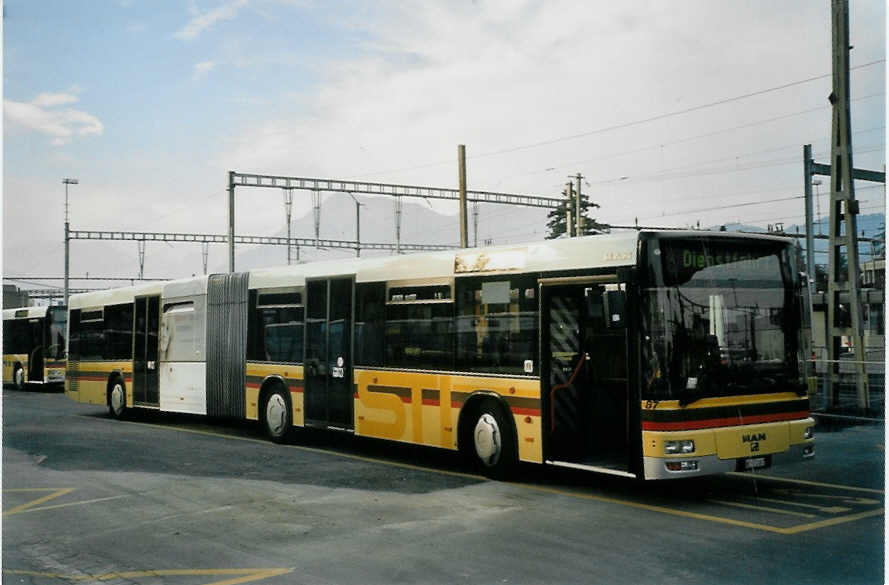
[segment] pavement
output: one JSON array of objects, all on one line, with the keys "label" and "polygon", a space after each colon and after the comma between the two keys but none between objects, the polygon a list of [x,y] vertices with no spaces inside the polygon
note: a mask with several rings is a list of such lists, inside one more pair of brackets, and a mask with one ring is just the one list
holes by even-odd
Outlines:
[{"label": "pavement", "polygon": [[3,390],[3,513],[2,562],[4,583],[155,583],[221,585],[240,583],[374,584],[379,583],[757,583],[884,583],[884,431],[881,425],[818,425],[815,459],[755,474],[729,474],[695,480],[645,483],[539,466],[523,466],[517,482],[493,482],[466,468],[455,453],[314,431],[298,433],[291,445],[267,443],[254,425],[151,413],[122,423],[109,418],[104,409],[73,403],[57,392]]}]

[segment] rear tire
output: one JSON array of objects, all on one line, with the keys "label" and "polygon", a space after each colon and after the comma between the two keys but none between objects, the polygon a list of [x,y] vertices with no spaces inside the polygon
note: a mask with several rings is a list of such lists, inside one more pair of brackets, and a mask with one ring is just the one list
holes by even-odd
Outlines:
[{"label": "rear tire", "polygon": [[20,391],[24,390],[25,386],[25,380],[23,367],[19,363],[15,367],[13,375],[13,382],[15,389]]},{"label": "rear tire", "polygon": [[493,479],[508,479],[514,471],[517,463],[516,437],[511,421],[501,404],[493,399],[486,399],[466,421],[469,426],[462,435],[470,443],[463,448],[483,474]]},{"label": "rear tire", "polygon": [[261,418],[265,433],[274,443],[285,443],[291,435],[293,429],[292,414],[289,393],[278,385],[269,392],[262,404]]},{"label": "rear tire", "polygon": [[109,413],[116,419],[121,420],[126,417],[128,409],[126,405],[126,391],[124,383],[120,376],[114,376],[111,381],[108,392],[108,401]]}]

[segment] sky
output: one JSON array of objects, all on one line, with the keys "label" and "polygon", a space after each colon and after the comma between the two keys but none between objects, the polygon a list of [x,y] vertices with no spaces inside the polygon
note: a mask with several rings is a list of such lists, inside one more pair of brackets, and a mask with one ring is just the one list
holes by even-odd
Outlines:
[{"label": "sky", "polygon": [[[414,2],[278,0],[141,1],[137,0],[6,0],[3,24],[3,271],[5,275],[61,275],[63,271],[64,177],[79,179],[69,190],[71,229],[227,233],[227,171],[457,187],[457,144],[466,144],[469,188],[557,197],[571,174],[583,173],[585,190],[598,205],[599,222],[668,226],[803,223],[802,148],[812,143],[816,162],[828,163],[831,126],[831,26],[828,0],[647,2],[428,0]],[[851,0],[852,125],[855,167],[879,170],[885,168],[886,14],[883,0]],[[131,276],[139,272],[136,243],[72,241],[71,274]],[[545,234],[545,215],[497,205],[481,205],[478,237],[500,243],[540,240]],[[274,235],[285,227],[283,199],[277,190],[238,188],[236,206],[237,234]],[[194,244],[149,244],[145,276],[178,277],[201,271],[201,249]],[[351,239],[353,210],[335,198],[322,214],[323,231]],[[884,186],[859,182],[856,195],[865,214],[885,211]],[[406,208],[401,241],[419,243],[430,236]],[[415,201],[454,217],[453,233],[435,236],[457,243],[456,203]],[[309,192],[295,192],[293,218],[312,213]],[[210,247],[210,270],[226,270],[226,246]],[[362,239],[378,224],[392,225],[391,217],[362,217]],[[829,179],[823,178],[819,210],[826,216]]]}]

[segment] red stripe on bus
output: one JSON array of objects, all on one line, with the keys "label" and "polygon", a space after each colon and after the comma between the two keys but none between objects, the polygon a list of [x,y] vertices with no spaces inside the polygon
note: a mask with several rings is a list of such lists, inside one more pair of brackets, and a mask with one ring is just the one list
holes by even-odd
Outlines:
[{"label": "red stripe on bus", "polygon": [[511,407],[511,411],[515,414],[520,415],[541,416],[541,409],[526,408],[516,407]]},{"label": "red stripe on bus", "polygon": [[293,393],[303,393],[303,387],[301,386],[291,386],[290,388],[290,392]]},{"label": "red stripe on bus", "polygon": [[643,421],[642,430],[659,431],[673,431],[692,430],[772,422],[776,422],[806,418],[810,413],[807,411],[792,412],[741,417],[722,418],[690,421],[663,422]]},{"label": "red stripe on bus", "polygon": [[440,400],[430,399],[423,399],[422,402],[423,405],[432,406],[440,406]]}]

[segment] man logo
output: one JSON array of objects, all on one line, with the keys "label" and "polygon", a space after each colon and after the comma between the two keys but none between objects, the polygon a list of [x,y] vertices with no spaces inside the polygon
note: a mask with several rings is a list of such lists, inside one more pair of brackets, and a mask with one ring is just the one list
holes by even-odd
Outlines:
[{"label": "man logo", "polygon": [[760,451],[759,441],[762,441],[766,439],[766,433],[763,432],[759,433],[746,434],[742,435],[742,443],[750,443],[750,452],[752,453]]}]

